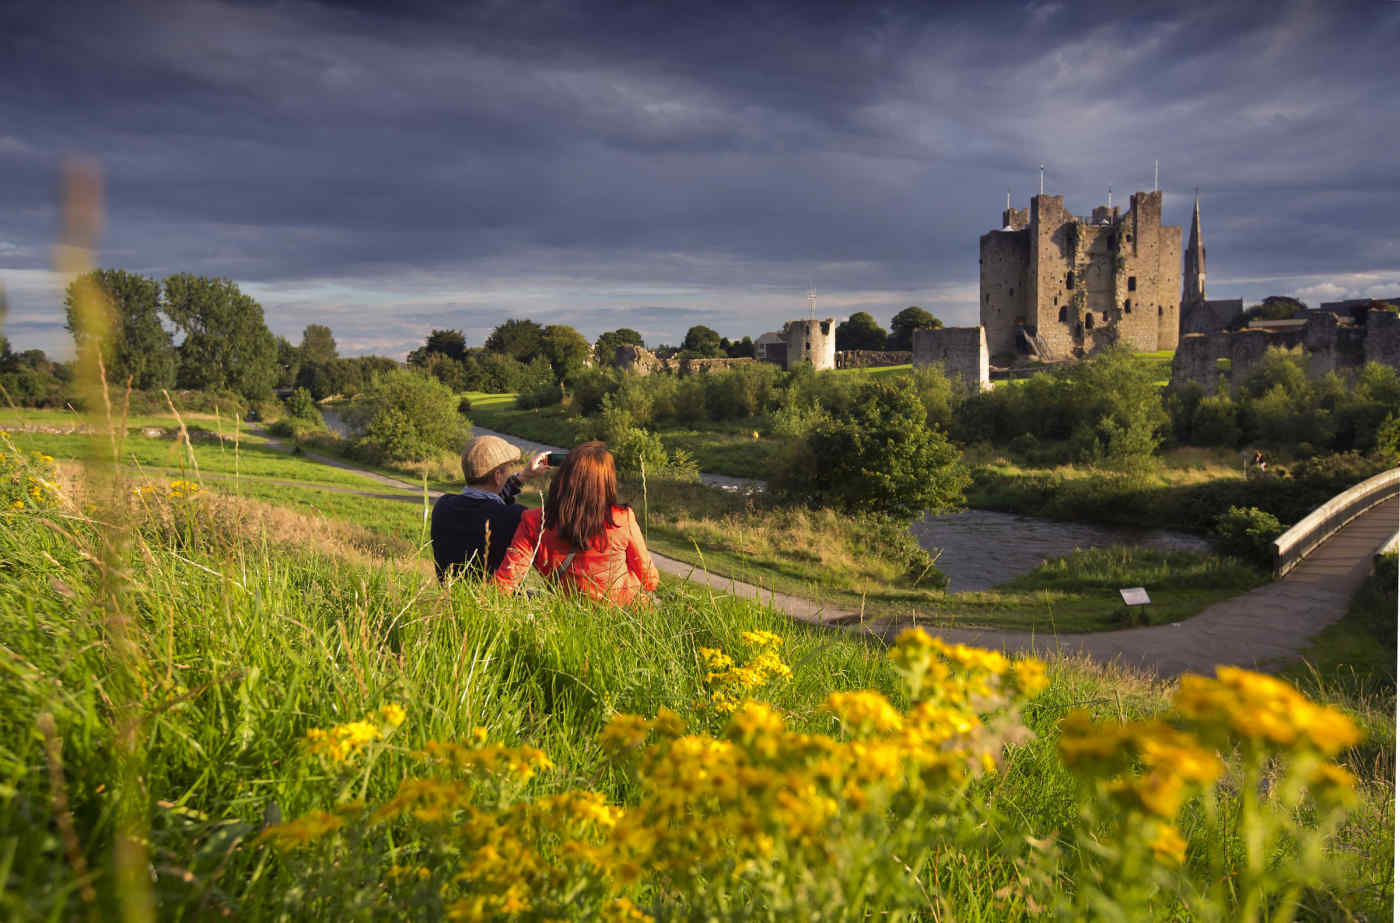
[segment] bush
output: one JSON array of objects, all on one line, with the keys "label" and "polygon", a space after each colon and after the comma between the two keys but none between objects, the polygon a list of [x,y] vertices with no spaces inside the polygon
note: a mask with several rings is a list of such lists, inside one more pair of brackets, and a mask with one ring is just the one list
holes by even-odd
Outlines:
[{"label": "bush", "polygon": [[1218,545],[1222,552],[1263,567],[1273,567],[1273,541],[1285,531],[1279,519],[1273,515],[1253,507],[1232,506],[1215,520],[1214,531]]},{"label": "bush", "polygon": [[457,410],[459,414],[464,417],[468,417],[472,411],[472,404],[469,398],[464,396],[459,399]]},{"label": "bush", "polygon": [[346,417],[364,432],[356,447],[359,454],[375,463],[408,461],[426,459],[445,451],[457,451],[466,439],[467,427],[457,410],[458,400],[455,394],[440,382],[421,373],[400,369],[381,377],[369,388]]},{"label": "bush", "polygon": [[604,398],[617,390],[620,386],[620,376],[613,371],[595,368],[586,369],[575,375],[569,383],[569,389],[572,406],[575,412],[587,416],[592,416],[602,410]]},{"label": "bush", "polygon": [[555,405],[561,402],[563,398],[563,392],[561,387],[558,383],[551,381],[518,393],[515,400],[516,407],[520,409],[532,409]]},{"label": "bush", "polygon": [[1376,445],[1377,453],[1383,458],[1393,463],[1400,463],[1400,413],[1392,412],[1385,419],[1378,429],[1376,436]]},{"label": "bush", "polygon": [[698,467],[689,454],[682,451],[668,453],[659,437],[643,429],[633,427],[622,432],[609,446],[619,469],[625,472],[644,472],[649,476],[660,476],[690,480],[698,479]]},{"label": "bush", "polygon": [[1227,393],[1202,397],[1196,404],[1190,423],[1190,440],[1193,444],[1207,446],[1215,445],[1231,447],[1239,446],[1241,433],[1238,421],[1239,413],[1237,406]]},{"label": "bush", "polygon": [[956,449],[941,432],[925,426],[925,410],[909,383],[891,384],[869,381],[858,390],[852,408],[815,428],[780,467],[772,485],[777,491],[810,505],[826,505],[853,512],[868,512],[909,520],[925,511],[940,511],[960,506],[969,479]]},{"label": "bush", "polygon": [[306,388],[296,388],[286,402],[287,412],[292,418],[317,425],[324,426],[324,419],[314,399]]}]

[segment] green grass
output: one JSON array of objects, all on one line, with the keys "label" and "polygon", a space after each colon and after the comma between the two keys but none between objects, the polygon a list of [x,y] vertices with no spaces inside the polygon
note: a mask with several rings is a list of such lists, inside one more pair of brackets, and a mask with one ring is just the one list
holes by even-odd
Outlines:
[{"label": "green grass", "polygon": [[[78,519],[50,529],[39,514],[6,515],[0,538],[0,694],[0,847],[6,878],[0,907],[15,918],[117,917],[124,896],[110,863],[120,817],[151,855],[139,868],[162,917],[340,919],[371,915],[400,918],[416,911],[372,887],[317,892],[317,878],[334,874],[331,861],[305,877],[254,841],[269,816],[291,817],[331,803],[335,785],[298,753],[307,729],[344,723],[392,701],[409,710],[392,749],[355,783],[355,794],[373,804],[385,800],[414,765],[406,753],[432,740],[458,740],[484,725],[494,740],[540,746],[557,766],[530,785],[531,795],[588,786],[623,804],[637,797],[635,781],[606,760],[595,735],[614,709],[649,715],[669,707],[699,729],[716,727],[703,708],[699,646],[737,651],[741,631],[776,631],[794,678],[773,690],[771,700],[795,728],[829,734],[835,725],[820,705],[832,690],[874,688],[901,699],[882,648],[863,637],[796,625],[760,607],[701,590],[667,586],[654,610],[620,611],[561,597],[501,598],[489,587],[462,583],[446,592],[418,567],[387,559],[367,563],[314,536],[239,531],[238,522],[197,504],[166,517],[136,521],[127,538]],[[1069,708],[1086,707],[1100,717],[1141,717],[1163,710],[1166,689],[1140,677],[1076,663],[1055,663],[1049,688],[1033,702],[1027,717],[1036,738],[1010,750],[1002,772],[971,784],[963,799],[986,806],[998,825],[997,849],[954,852],[937,885],[950,919],[1015,919],[1025,912],[996,896],[1001,888],[1017,888],[1029,836],[1055,838],[1075,824],[1074,783],[1055,755],[1056,723]],[[1365,796],[1335,846],[1338,855],[1363,856],[1364,866],[1335,891],[1309,899],[1378,919],[1388,911],[1393,788],[1356,763]],[[94,899],[87,909],[55,818],[53,778],[39,726],[51,715],[76,851],[90,868]],[[351,857],[378,876],[393,862],[391,829]],[[103,576],[103,545],[117,548],[117,594]],[[134,634],[130,655],[116,653],[109,632],[122,623]],[[687,915],[685,894],[652,895],[660,908]],[[135,747],[119,747],[116,731],[130,721]],[[1198,824],[1185,828],[1195,850],[1209,833]]]},{"label": "green grass", "polygon": [[[195,461],[201,474],[235,475],[301,481],[369,489],[382,485],[360,473],[332,467],[267,446],[264,440],[254,437],[240,444],[236,453],[231,439],[224,443],[202,441],[195,431],[190,431]],[[137,466],[151,473],[190,478],[195,477],[195,465],[191,464],[187,448],[183,441],[176,438],[149,438],[130,434],[121,444],[122,464]],[[39,451],[57,458],[83,459],[92,451],[93,437],[79,434],[56,434],[17,431],[10,434],[17,448],[26,451]],[[103,445],[104,454],[111,454]]]}]

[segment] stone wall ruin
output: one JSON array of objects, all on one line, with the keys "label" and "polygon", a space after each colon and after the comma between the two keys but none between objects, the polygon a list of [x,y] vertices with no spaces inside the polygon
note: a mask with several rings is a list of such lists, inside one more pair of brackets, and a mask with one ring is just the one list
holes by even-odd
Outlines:
[{"label": "stone wall ruin", "polygon": [[912,362],[916,369],[940,363],[949,379],[960,380],[975,389],[984,389],[990,386],[990,368],[988,342],[984,328],[980,325],[972,327],[917,328],[913,334]]}]

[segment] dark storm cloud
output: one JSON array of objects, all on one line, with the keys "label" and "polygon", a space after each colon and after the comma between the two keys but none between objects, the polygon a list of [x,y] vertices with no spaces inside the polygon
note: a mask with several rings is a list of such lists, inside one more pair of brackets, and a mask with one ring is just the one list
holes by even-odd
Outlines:
[{"label": "dark storm cloud", "polygon": [[0,22],[0,277],[8,282],[12,321],[58,311],[54,285],[38,279],[56,232],[53,203],[59,154],[76,150],[100,156],[107,176],[108,216],[102,263],[157,274],[183,270],[229,276],[257,293],[275,330],[295,336],[305,323],[327,319],[348,349],[407,349],[433,325],[487,332],[504,315],[572,323],[589,335],[623,324],[674,343],[693,322],[752,336],[805,309],[804,289],[815,286],[824,315],[869,309],[884,321],[906,303],[924,303],[953,323],[975,323],[977,236],[998,223],[1007,189],[1020,207],[1035,190],[1037,163],[1048,162],[1047,187],[1077,213],[1152,185],[1152,162],[1159,159],[1169,222],[1187,223],[1192,187],[1201,187],[1213,294],[1255,297],[1281,290],[1353,293],[1400,278],[1400,254],[1389,223],[1400,202],[1395,161],[1400,115],[1392,51],[1400,37],[1400,3],[1144,5],[1020,4],[954,6],[837,4],[263,4],[138,3],[6,6]]}]

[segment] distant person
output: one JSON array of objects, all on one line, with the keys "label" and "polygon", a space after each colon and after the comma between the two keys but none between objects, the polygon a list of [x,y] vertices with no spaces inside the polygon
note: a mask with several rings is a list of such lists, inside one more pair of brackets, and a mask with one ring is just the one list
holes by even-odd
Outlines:
[{"label": "distant person", "polygon": [[632,510],[618,501],[614,458],[602,442],[586,442],[572,449],[558,469],[543,509],[525,510],[506,555],[493,580],[504,592],[513,592],[532,564],[548,581],[599,600],[625,605],[656,589],[659,578]]},{"label": "distant person", "polygon": [[459,576],[473,570],[486,576],[493,574],[500,565],[525,509],[514,501],[527,481],[546,477],[549,471],[544,453],[536,454],[521,472],[520,451],[499,436],[482,436],[472,440],[461,455],[461,465],[467,483],[460,493],[442,495],[432,509],[430,533],[437,576],[441,581],[451,573]]},{"label": "distant person", "polygon": [[1254,465],[1261,471],[1267,469],[1267,463],[1262,450],[1256,450],[1254,457]]}]

